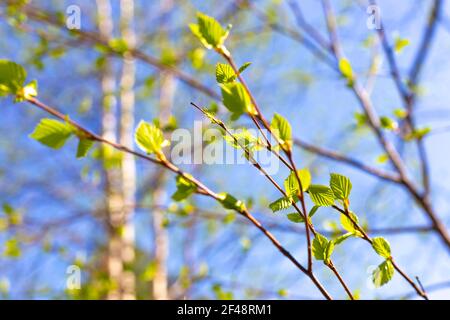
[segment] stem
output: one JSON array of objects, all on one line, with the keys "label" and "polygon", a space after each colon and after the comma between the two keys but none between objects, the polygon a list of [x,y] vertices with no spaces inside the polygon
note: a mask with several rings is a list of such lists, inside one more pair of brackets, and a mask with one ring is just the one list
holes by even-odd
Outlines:
[{"label": "stem", "polygon": [[351,291],[346,284],[337,270],[334,265],[330,262],[330,263],[326,265],[331,269],[336,276],[340,282],[341,284],[344,288],[347,294],[351,300],[355,300]]},{"label": "stem", "polygon": [[[305,233],[307,241],[308,270],[312,275],[312,260],[311,239],[309,231],[311,229],[314,234],[316,234],[313,227],[308,218],[308,213],[306,209],[306,205],[304,199],[303,190],[301,186],[301,182],[296,168],[295,163],[292,158],[292,154],[290,150],[288,151],[283,149],[284,152],[288,159],[289,163],[282,161],[290,170],[295,172],[296,178],[299,184],[300,194],[299,198],[301,202],[302,209],[301,211],[293,200],[292,202],[293,206],[301,216],[303,216],[305,223]],[[244,79],[241,75],[230,53],[226,52],[223,50],[218,50],[218,51],[230,65],[234,71],[238,78],[241,83],[248,94],[257,112],[257,116],[265,128],[270,132],[272,136],[276,138],[278,143],[280,144],[278,137],[274,135],[268,122],[264,117],[260,110],[255,98],[247,85]],[[257,126],[260,131],[264,136],[267,141],[268,141],[261,128]],[[279,159],[283,159],[277,151],[275,154],[279,155]],[[286,193],[282,190],[278,189],[286,196]],[[274,152],[273,148],[268,151]]]},{"label": "stem", "polygon": [[[33,105],[58,118],[63,121],[66,121],[86,135],[86,138],[103,143],[107,144],[120,151],[131,154],[156,164],[160,165],[173,172],[183,177],[192,183],[198,188],[197,193],[204,195],[221,202],[222,198],[216,193],[211,190],[205,185],[191,175],[186,174],[173,164],[164,158],[156,159],[140,153],[122,145],[110,141],[86,129],[76,122],[72,120],[53,108],[41,102],[35,98],[30,98],[26,100]],[[310,272],[294,258],[268,230],[246,209],[241,211],[235,210],[249,220],[272,242],[274,246],[298,268],[302,272],[312,280],[315,285],[326,299],[331,300],[332,298],[326,290]]]}]

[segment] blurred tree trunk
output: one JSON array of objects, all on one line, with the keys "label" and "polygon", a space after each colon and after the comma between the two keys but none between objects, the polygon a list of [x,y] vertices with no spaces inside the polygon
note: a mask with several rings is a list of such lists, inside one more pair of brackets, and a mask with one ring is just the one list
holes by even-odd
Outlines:
[{"label": "blurred tree trunk", "polygon": [[[124,214],[122,236],[122,261],[124,265],[131,265],[134,261],[135,256],[134,245],[134,236],[135,232],[133,223],[136,186],[136,168],[134,156],[126,153],[122,159],[121,169],[122,183],[122,192],[124,201],[123,214]],[[132,149],[133,147],[134,125],[135,127],[134,114],[135,98],[134,89],[136,68],[134,59],[131,55],[126,53],[123,62],[120,97],[121,106],[120,129],[120,143]],[[136,37],[133,29],[134,9],[134,0],[120,0],[120,7],[121,13],[120,24],[121,34],[129,48],[134,48],[136,44]],[[122,286],[123,294],[122,299],[135,299],[135,276],[133,272],[129,271],[124,271],[124,277]]]},{"label": "blurred tree trunk", "polygon": [[[154,243],[156,269],[155,276],[152,283],[153,295],[154,299],[159,300],[166,300],[169,298],[168,291],[168,280],[167,261],[169,249],[169,240],[167,231],[164,225],[164,211],[158,208],[163,208],[167,197],[165,188],[166,176],[166,171],[158,169],[156,180],[156,186],[153,193],[153,201],[155,208],[152,213],[153,217]],[[159,117],[162,125],[168,122],[170,116],[170,112],[173,100],[175,80],[172,75],[165,73],[161,75],[160,98],[160,112]]]},{"label": "blurred tree trunk", "polygon": [[[103,151],[104,163],[105,189],[105,208],[108,224],[108,241],[105,256],[106,271],[109,279],[113,284],[107,295],[107,299],[116,299],[133,298],[135,294],[129,294],[131,284],[135,279],[130,279],[124,268],[124,260],[122,235],[127,232],[124,229],[125,213],[124,215],[125,202],[123,190],[123,185],[122,170],[114,166],[109,165],[112,150],[108,150],[104,147]],[[116,142],[118,122],[117,116],[116,81],[110,58],[106,57],[102,68],[101,77],[101,84],[103,93],[102,114],[102,136],[106,139]],[[107,41],[113,38],[113,31],[114,25],[110,0],[97,0],[99,30],[102,37]]]},{"label": "blurred tree trunk", "polygon": [[[156,267],[155,274],[152,284],[153,296],[155,300],[165,300],[169,299],[168,288],[168,279],[167,262],[169,250],[169,239],[167,231],[164,225],[164,211],[158,208],[162,208],[167,197],[167,194],[165,189],[166,175],[165,171],[158,169],[156,180],[156,186],[153,193],[153,202],[155,208],[152,213],[153,217],[154,245],[155,263]],[[159,118],[162,125],[166,124],[169,119],[173,102],[173,97],[175,90],[175,80],[171,74],[167,73],[162,73],[160,79],[160,106]],[[160,16],[165,17],[168,12],[173,8],[173,2],[168,0],[161,3]],[[165,23],[165,18],[161,23],[161,29],[164,33]]]}]

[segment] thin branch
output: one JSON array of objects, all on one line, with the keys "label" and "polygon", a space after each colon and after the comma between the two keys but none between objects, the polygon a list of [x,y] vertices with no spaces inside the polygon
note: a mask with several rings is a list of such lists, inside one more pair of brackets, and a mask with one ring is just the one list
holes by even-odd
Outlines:
[{"label": "thin branch", "polygon": [[[127,147],[114,142],[112,142],[100,136],[85,128],[73,120],[67,117],[55,109],[43,103],[35,98],[30,98],[26,100],[33,105],[54,116],[63,121],[66,121],[86,135],[86,138],[99,142],[107,144],[120,151],[131,154],[143,159],[162,166],[176,174],[183,177],[192,183],[198,188],[197,193],[207,196],[219,202],[223,200],[221,196],[211,190],[205,185],[191,175],[186,174],[173,164],[162,158],[156,159],[133,150]],[[316,278],[302,265],[293,257],[291,253],[284,248],[281,244],[247,209],[236,210],[237,212],[246,218],[264,234],[280,252],[287,258],[302,272],[312,281],[326,299],[332,300],[332,298],[326,290]]]}]

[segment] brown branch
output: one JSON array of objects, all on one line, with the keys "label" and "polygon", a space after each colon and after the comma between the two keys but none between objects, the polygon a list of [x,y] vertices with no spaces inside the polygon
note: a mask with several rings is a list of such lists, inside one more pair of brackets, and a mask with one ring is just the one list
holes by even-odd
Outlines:
[{"label": "brown branch", "polygon": [[[131,48],[128,52],[129,55],[136,59],[146,63],[163,71],[174,75],[178,79],[191,87],[216,100],[220,100],[220,95],[184,72],[170,65],[166,64],[160,60],[138,49]],[[41,10],[34,6],[28,5],[23,7],[24,13],[31,19],[39,22],[46,23],[65,30],[65,26],[61,25],[55,14]],[[101,35],[94,31],[72,30],[73,33],[85,41],[90,43],[103,46],[109,49],[111,54],[122,56],[122,53],[114,51],[106,40],[101,37]]]},{"label": "brown branch", "polygon": [[[30,98],[26,100],[33,105],[54,116],[63,121],[66,121],[86,135],[86,138],[99,142],[107,144],[120,151],[131,154],[143,159],[162,166],[176,174],[183,177],[195,185],[198,189],[198,193],[209,197],[219,202],[222,202],[222,197],[211,190],[201,182],[190,175],[186,174],[173,164],[163,158],[155,159],[147,155],[135,151],[127,147],[114,142],[112,142],[100,136],[85,128],[73,120],[70,119],[55,109],[41,102],[35,98]],[[236,210],[237,212],[246,218],[264,234],[280,252],[287,258],[302,272],[312,281],[326,299],[332,300],[332,298],[326,290],[311,272],[310,272],[293,257],[291,253],[284,248],[281,244],[247,209]]]}]

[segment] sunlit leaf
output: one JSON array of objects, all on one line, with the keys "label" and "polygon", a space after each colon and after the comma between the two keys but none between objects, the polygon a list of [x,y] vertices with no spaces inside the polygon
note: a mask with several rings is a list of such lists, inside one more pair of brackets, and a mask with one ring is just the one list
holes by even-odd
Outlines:
[{"label": "sunlit leaf", "polygon": [[220,199],[219,200],[224,208],[237,211],[239,212],[243,212],[246,208],[245,204],[240,200],[237,199],[231,195],[227,193],[223,193],[219,194]]},{"label": "sunlit leaf", "polygon": [[164,140],[163,132],[158,127],[153,124],[143,121],[141,121],[138,126],[135,132],[135,140],[139,148],[148,154],[156,154],[160,156],[162,155],[162,148],[169,144],[168,140]]},{"label": "sunlit leaf", "polygon": [[298,213],[289,213],[291,214],[287,214],[287,218],[292,222],[297,223],[303,223],[304,221],[303,217]]},{"label": "sunlit leaf", "polygon": [[330,206],[334,204],[335,197],[333,191],[329,187],[321,185],[311,185],[308,190],[308,192],[312,201],[313,201],[315,205],[320,206]]},{"label": "sunlit leaf", "polygon": [[236,79],[236,75],[234,71],[230,65],[222,63],[218,63],[216,66],[216,81],[221,84],[229,83],[234,81]]},{"label": "sunlit leaf", "polygon": [[384,238],[380,237],[375,237],[377,238],[373,238],[372,242],[372,246],[376,253],[383,257],[387,259],[390,258],[391,254],[391,251],[389,243]]},{"label": "sunlit leaf", "polygon": [[217,20],[198,11],[197,16],[197,24],[190,24],[189,26],[192,32],[202,43],[205,47],[209,49],[216,48],[220,48],[223,44],[227,37],[230,29],[231,29],[231,25],[228,26],[227,29],[224,29]]},{"label": "sunlit leaf", "polygon": [[283,117],[280,115],[276,113],[273,118],[270,127],[273,132],[276,136],[280,142],[281,146],[286,150],[291,150],[293,142],[292,137],[292,131],[290,123]]},{"label": "sunlit leaf", "polygon": [[352,189],[352,185],[349,178],[346,177],[342,175],[334,173],[330,173],[330,187],[333,192],[336,199],[343,200],[347,200],[349,197],[350,193]]},{"label": "sunlit leaf", "polygon": [[47,146],[55,149],[59,149],[64,146],[64,145],[74,132],[73,128],[70,124],[56,120],[52,119],[42,119],[36,127],[34,131],[30,136],[32,138]]},{"label": "sunlit leaf", "polygon": [[195,184],[183,176],[180,175],[176,177],[176,185],[177,189],[175,193],[172,195],[172,199],[176,201],[181,201],[187,198],[196,191],[197,188]]},{"label": "sunlit leaf", "polygon": [[0,59],[0,96],[12,95],[16,95],[21,88],[23,87],[27,74],[24,68],[20,65],[8,60]]},{"label": "sunlit leaf", "polygon": [[256,112],[249,96],[242,84],[237,82],[222,84],[221,88],[223,103],[228,110],[232,113],[233,120],[238,119],[241,115],[245,113],[249,113],[256,114]]},{"label": "sunlit leaf", "polygon": [[387,260],[382,263],[373,271],[372,276],[372,280],[374,284],[376,287],[380,287],[387,283],[393,278],[394,272],[394,268],[391,261]]}]

